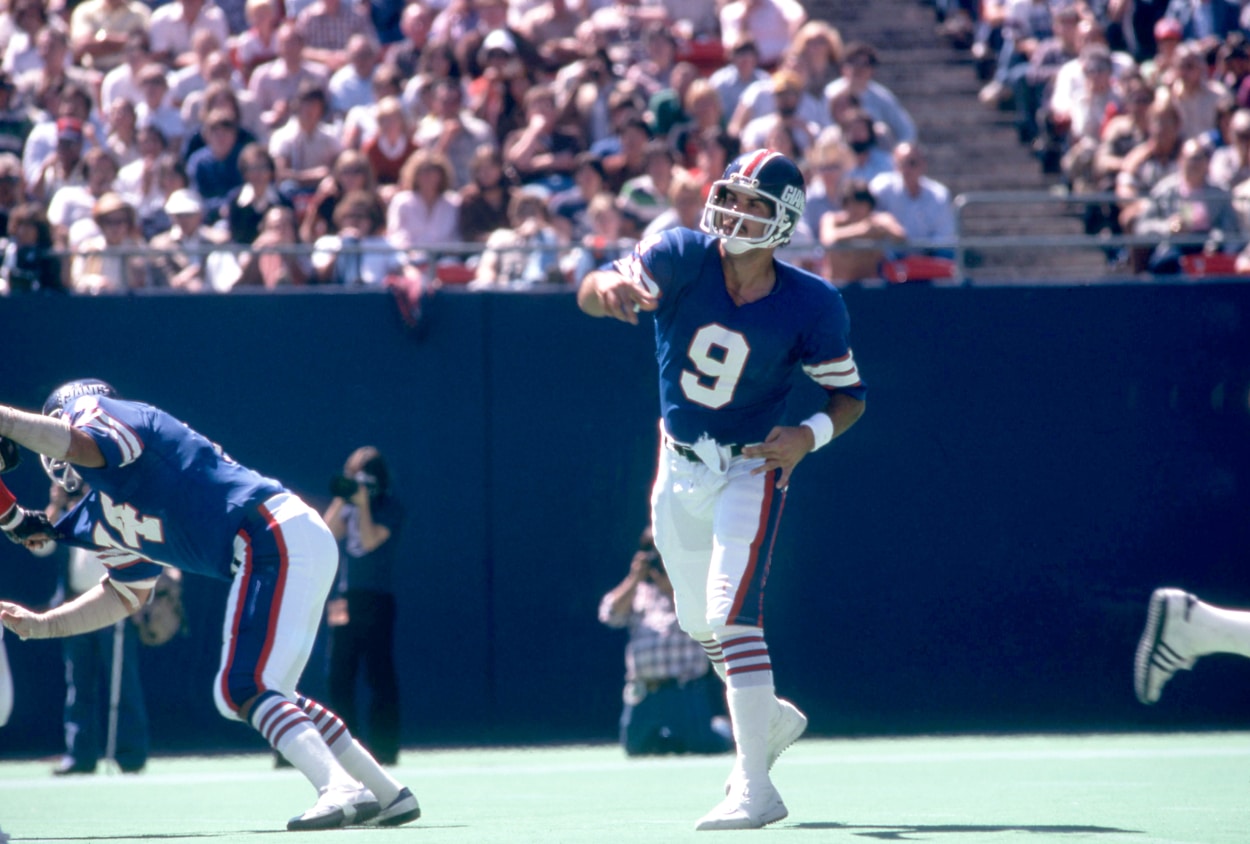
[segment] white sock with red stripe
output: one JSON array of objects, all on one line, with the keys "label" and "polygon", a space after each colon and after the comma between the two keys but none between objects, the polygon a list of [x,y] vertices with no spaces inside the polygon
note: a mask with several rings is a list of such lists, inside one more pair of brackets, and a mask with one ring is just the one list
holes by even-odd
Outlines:
[{"label": "white sock with red stripe", "polygon": [[713,638],[706,639],[695,639],[703,648],[715,672],[722,682],[726,682],[726,669],[724,663],[724,658],[720,644]]},{"label": "white sock with red stripe", "polygon": [[335,714],[319,703],[302,695],[297,695],[297,702],[310,719],[340,763],[350,775],[356,778],[372,791],[383,807],[388,806],[404,787],[391,776],[351,734],[342,720]]},{"label": "white sock with red stripe", "polygon": [[768,746],[770,723],[776,704],[773,675],[767,646],[760,628],[734,625],[719,629],[717,637],[723,654],[726,673],[727,703],[737,750],[735,769],[741,771],[748,784],[768,782]]},{"label": "white sock with red stripe", "polygon": [[279,694],[268,694],[253,709],[250,718],[252,724],[276,751],[280,753],[310,781],[320,792],[332,787],[353,788],[358,784],[337,760],[313,723],[298,705]]}]

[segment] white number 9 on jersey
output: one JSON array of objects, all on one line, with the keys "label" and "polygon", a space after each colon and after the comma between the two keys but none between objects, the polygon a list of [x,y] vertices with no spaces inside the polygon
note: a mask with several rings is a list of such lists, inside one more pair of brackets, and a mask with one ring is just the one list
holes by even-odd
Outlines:
[{"label": "white number 9 on jersey", "polygon": [[688,355],[697,372],[686,370],[682,372],[680,381],[683,392],[690,401],[709,408],[718,409],[728,404],[732,398],[750,353],[746,338],[741,334],[714,323],[700,328],[695,334],[690,345]]}]

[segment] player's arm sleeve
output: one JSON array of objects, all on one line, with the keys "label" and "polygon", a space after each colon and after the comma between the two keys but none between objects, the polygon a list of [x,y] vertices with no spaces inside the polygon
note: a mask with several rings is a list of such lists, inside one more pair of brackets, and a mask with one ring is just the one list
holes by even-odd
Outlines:
[{"label": "player's arm sleeve", "polygon": [[862,379],[849,342],[849,318],[839,297],[835,307],[829,308],[815,324],[809,334],[803,356],[802,369],[806,375],[830,393],[837,392],[862,402],[866,398],[867,388]]},{"label": "player's arm sleeve", "polygon": [[[87,396],[76,401],[70,408],[70,419],[73,436],[70,462],[83,466],[120,468],[131,464],[143,454],[144,444],[140,431],[143,424],[142,411],[128,403],[96,396]],[[77,453],[81,459],[74,459]]]}]

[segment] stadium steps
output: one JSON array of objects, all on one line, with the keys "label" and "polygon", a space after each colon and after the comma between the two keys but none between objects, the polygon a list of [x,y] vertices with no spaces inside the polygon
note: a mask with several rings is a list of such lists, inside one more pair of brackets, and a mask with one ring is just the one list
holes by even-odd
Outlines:
[{"label": "stadium steps", "polygon": [[[985,191],[1057,191],[1059,179],[1043,174],[1035,157],[1019,142],[1010,113],[981,106],[976,97],[981,86],[969,51],[952,48],[937,32],[933,8],[920,0],[814,0],[806,4],[811,17],[828,21],[838,28],[845,42],[861,40],[873,45],[881,58],[876,77],[899,97],[917,123],[919,135],[929,152],[929,176],[947,185],[954,194]],[[1096,279],[1105,274],[1105,258],[1099,250],[1064,247],[990,249],[969,255],[974,277],[1015,281],[1027,278]],[[1079,214],[1067,203],[972,205],[963,216],[963,234],[968,237],[1055,236],[1079,235],[1083,232]]]}]

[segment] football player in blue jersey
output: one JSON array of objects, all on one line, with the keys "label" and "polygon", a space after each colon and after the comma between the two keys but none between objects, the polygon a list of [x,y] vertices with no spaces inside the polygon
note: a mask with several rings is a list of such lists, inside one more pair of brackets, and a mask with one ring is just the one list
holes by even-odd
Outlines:
[{"label": "football player in blue jersey", "polygon": [[96,551],[108,572],[95,588],[56,608],[42,613],[0,600],[0,623],[23,639],[71,636],[107,627],[144,606],[164,565],[232,582],[225,615],[221,666],[213,686],[217,707],[225,717],[249,723],[319,789],[315,805],[286,824],[290,830],[324,829],[362,823],[397,825],[417,819],[421,811],[411,791],[394,780],[352,736],[338,716],[295,690],[308,659],[337,566],[337,544],[318,513],[279,483],[233,461],[214,443],[155,406],[121,399],[103,380],[87,379],[65,383],[49,396],[40,415],[0,404],[0,435],[41,455],[46,473],[70,493],[89,483],[90,491],[53,526],[13,503],[12,496],[0,491],[0,530],[31,549],[52,538]]},{"label": "football player in blue jersey", "polygon": [[[642,240],[631,255],[587,275],[578,290],[578,304],[585,313],[637,324],[640,313],[653,312],[658,359],[662,446],[651,499],[655,543],[670,572],[681,627],[702,644],[725,685],[737,752],[723,801],[696,823],[699,830],[758,828],[786,817],[787,809],[768,775],[773,762],[806,729],[807,717],[791,702],[775,697],[773,673],[763,628],[763,592],[785,493],[795,466],[809,453],[847,431],[863,413],[865,394],[848,340],[848,316],[839,292],[825,280],[775,258],[775,250],[787,243],[805,208],[805,183],[793,161],[773,150],[757,150],[736,158],[711,188],[698,231],[678,228]],[[828,391],[827,406],[797,426],[780,425],[792,376],[797,367]]]}]

